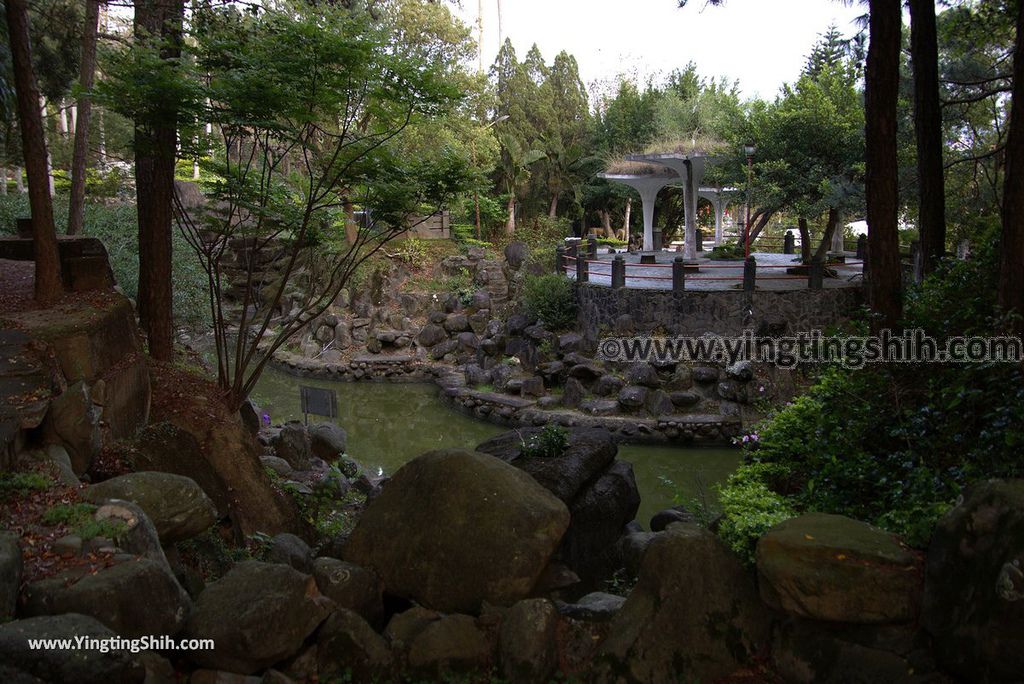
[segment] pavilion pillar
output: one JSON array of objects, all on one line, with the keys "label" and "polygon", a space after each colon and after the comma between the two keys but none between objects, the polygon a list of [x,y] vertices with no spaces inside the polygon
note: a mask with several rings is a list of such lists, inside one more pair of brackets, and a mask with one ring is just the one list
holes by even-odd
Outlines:
[{"label": "pavilion pillar", "polygon": [[714,245],[718,246],[722,243],[723,235],[723,224],[724,204],[723,200],[719,196],[713,203],[715,215],[715,230]]},{"label": "pavilion pillar", "polygon": [[640,190],[642,204],[644,228],[642,251],[649,252],[654,250],[654,238],[653,233],[654,213],[657,196],[660,188],[644,188]]},{"label": "pavilion pillar", "polygon": [[685,184],[684,193],[685,229],[683,257],[687,260],[693,260],[697,258],[696,241],[696,207],[697,189],[695,185],[696,180],[693,171],[693,162],[687,158],[684,162],[685,175],[683,180]]}]

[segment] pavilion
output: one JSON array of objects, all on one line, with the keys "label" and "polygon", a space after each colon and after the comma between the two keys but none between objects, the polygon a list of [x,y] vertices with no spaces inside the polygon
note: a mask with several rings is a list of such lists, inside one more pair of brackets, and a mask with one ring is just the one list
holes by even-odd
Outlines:
[{"label": "pavilion", "polygon": [[627,155],[624,164],[614,165],[611,171],[599,176],[610,181],[627,185],[637,190],[640,195],[643,209],[644,227],[642,251],[647,252],[655,251],[653,220],[655,203],[660,190],[667,186],[683,186],[684,192],[685,229],[683,251],[683,257],[688,260],[696,259],[698,250],[696,243],[696,213],[698,196],[710,201],[715,211],[715,245],[721,244],[722,238],[724,213],[728,195],[738,191],[733,188],[700,187],[710,158],[707,154],[694,152],[687,154],[675,153]]}]

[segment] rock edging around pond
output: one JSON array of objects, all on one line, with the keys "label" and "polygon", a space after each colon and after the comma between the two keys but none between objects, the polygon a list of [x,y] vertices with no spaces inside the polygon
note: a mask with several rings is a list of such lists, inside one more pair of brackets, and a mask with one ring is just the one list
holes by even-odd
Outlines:
[{"label": "rock edging around pond", "polygon": [[545,407],[545,402],[530,398],[469,387],[464,372],[447,365],[429,362],[417,354],[385,355],[361,355],[348,362],[326,363],[282,351],[275,356],[272,366],[276,369],[297,377],[307,377],[344,382],[411,383],[433,383],[441,389],[440,398],[450,407],[472,417],[505,427],[533,427],[551,424],[566,427],[599,428],[607,430],[623,443],[713,446],[729,444],[744,432],[742,417],[717,414],[668,414],[656,416],[626,415],[600,415],[585,412],[586,406],[581,405],[579,410],[557,406]]}]

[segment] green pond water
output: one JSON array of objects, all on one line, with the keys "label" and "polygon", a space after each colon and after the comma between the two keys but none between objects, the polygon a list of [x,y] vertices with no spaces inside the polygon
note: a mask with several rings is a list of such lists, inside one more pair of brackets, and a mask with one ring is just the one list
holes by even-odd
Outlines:
[{"label": "green pond water", "polygon": [[[275,424],[294,419],[302,419],[299,397],[299,384],[335,389],[338,397],[339,415],[337,422],[348,432],[348,453],[365,466],[390,474],[410,459],[428,450],[450,447],[471,447],[508,429],[475,419],[448,408],[439,397],[439,388],[429,384],[349,383],[311,378],[300,378],[272,369],[266,369],[251,397]],[[632,463],[642,500],[637,519],[646,527],[652,514],[674,504],[677,495],[687,499],[704,495],[712,504],[714,500],[713,485],[722,481],[739,465],[740,453],[735,449],[684,448],[656,446],[622,445],[618,457]],[[663,479],[671,480],[672,486],[665,485]]]}]

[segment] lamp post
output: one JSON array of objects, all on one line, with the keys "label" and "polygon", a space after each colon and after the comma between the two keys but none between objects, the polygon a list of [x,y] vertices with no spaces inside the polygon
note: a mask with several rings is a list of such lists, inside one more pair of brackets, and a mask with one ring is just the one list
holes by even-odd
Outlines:
[{"label": "lamp post", "polygon": [[751,208],[752,159],[756,151],[756,145],[752,142],[748,142],[742,147],[747,160],[747,177],[746,200],[746,215],[744,236],[745,242],[745,256],[750,257]]},{"label": "lamp post", "polygon": [[[481,241],[481,224],[479,198],[479,189],[474,187],[474,199],[476,230],[476,239]],[[495,125],[508,119],[510,115],[502,115],[482,128],[485,131]],[[475,169],[476,165],[475,139],[471,139],[471,147],[472,163]]]}]

